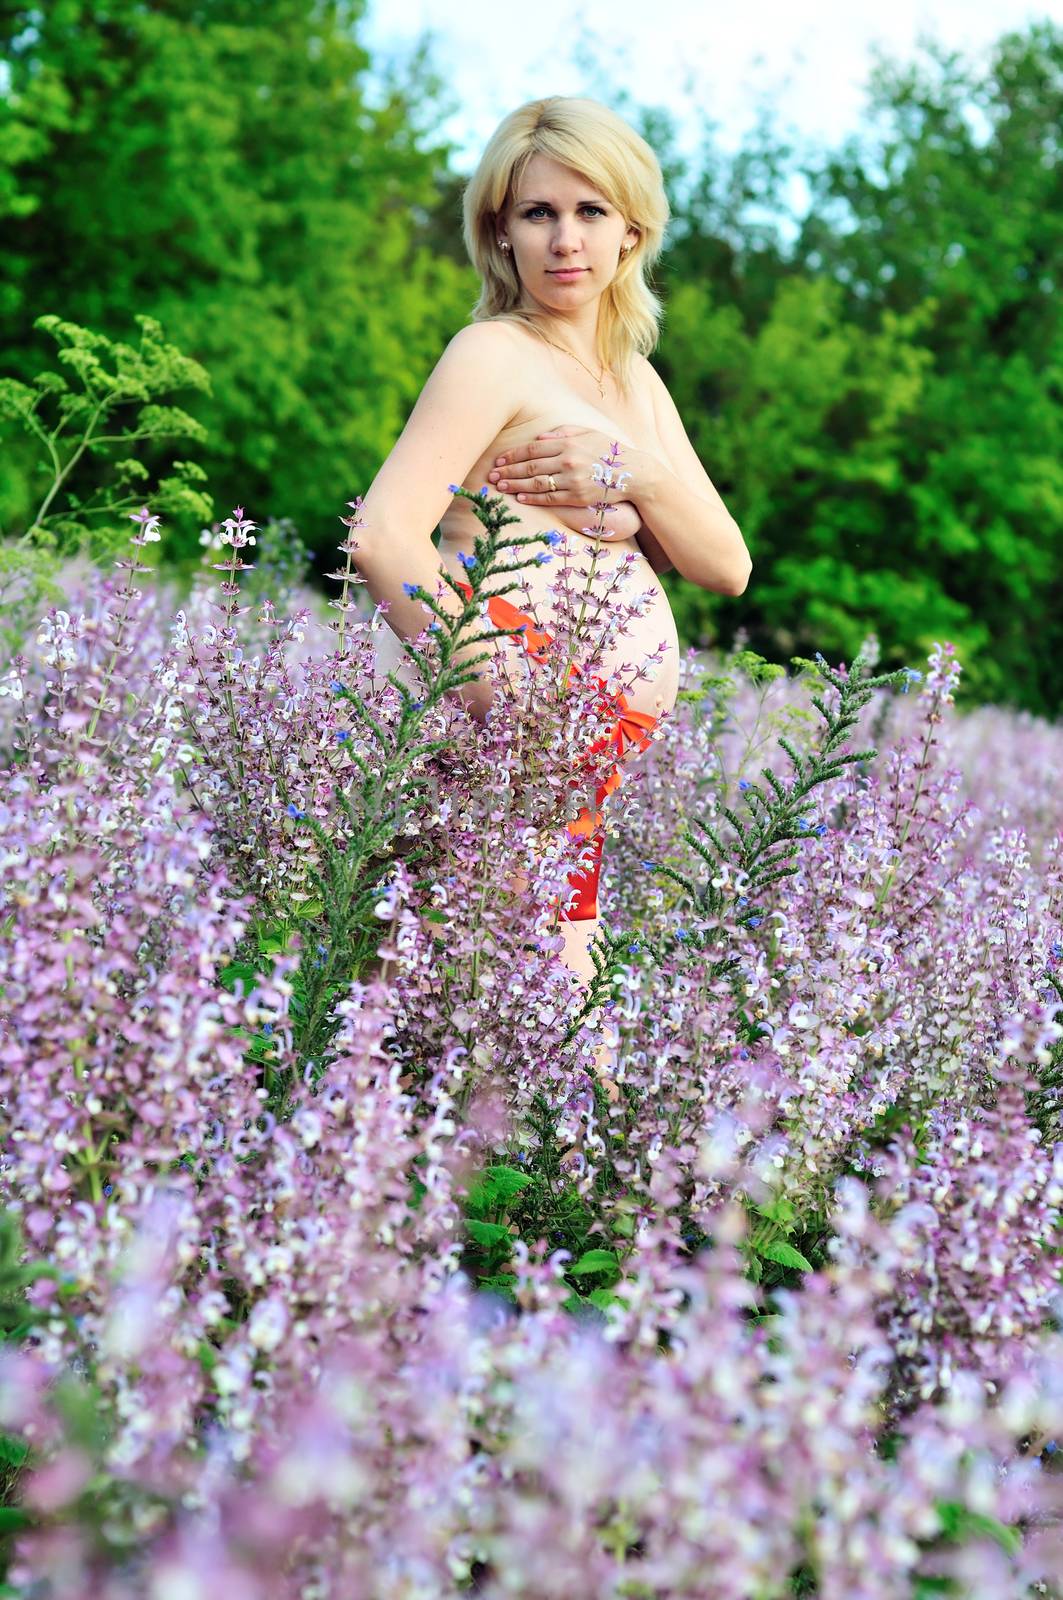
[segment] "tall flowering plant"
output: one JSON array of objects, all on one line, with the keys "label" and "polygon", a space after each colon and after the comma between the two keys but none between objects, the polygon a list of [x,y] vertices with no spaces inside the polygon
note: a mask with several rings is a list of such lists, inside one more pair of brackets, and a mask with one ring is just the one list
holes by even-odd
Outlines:
[{"label": "tall flowering plant", "polygon": [[[2,1128],[0,1455],[8,1482],[6,1580],[20,1600],[240,1592],[287,1600],[306,1594],[700,1593],[707,1572],[723,1600],[789,1595],[1051,1594],[1060,1568],[1059,1159],[1051,1088],[1060,1063],[1059,969],[1063,841],[1030,805],[1026,776],[1061,758],[1052,729],[1012,730],[1013,766],[974,765],[967,789],[943,754],[956,740],[951,652],[936,648],[918,697],[899,676],[811,663],[792,682],[741,651],[701,673],[689,657],[665,772],[648,752],[645,806],[634,805],[614,900],[633,924],[601,986],[620,1056],[618,1103],[607,1106],[585,1066],[599,1038],[573,1002],[546,925],[487,891],[470,779],[498,792],[513,754],[507,701],[480,736],[445,698],[482,642],[481,588],[502,565],[496,509],[485,499],[483,554],[457,616],[426,596],[425,698],[371,674],[371,624],[342,601],[324,655],[303,648],[313,619],[242,615],[236,588],[255,525],[233,514],[221,596],[199,589],[174,619],[126,573],[50,616],[1,684],[0,1117]],[[489,828],[536,858],[524,825],[503,814]]]}]

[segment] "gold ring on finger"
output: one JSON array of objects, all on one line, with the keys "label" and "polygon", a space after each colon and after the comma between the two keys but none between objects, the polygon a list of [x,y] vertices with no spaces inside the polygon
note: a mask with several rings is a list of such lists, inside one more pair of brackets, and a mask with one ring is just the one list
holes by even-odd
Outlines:
[{"label": "gold ring on finger", "polygon": [[557,486],[553,474],[547,475],[547,480],[549,484],[550,493],[557,493]]}]

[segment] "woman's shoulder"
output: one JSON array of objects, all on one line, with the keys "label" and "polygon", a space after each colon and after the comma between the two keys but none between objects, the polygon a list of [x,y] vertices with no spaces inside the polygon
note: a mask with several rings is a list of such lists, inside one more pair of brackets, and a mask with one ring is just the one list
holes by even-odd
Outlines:
[{"label": "woman's shoulder", "polygon": [[433,377],[446,378],[459,383],[497,378],[501,382],[512,369],[513,353],[512,335],[507,326],[484,319],[461,326],[451,337],[439,357]]},{"label": "woman's shoulder", "polygon": [[664,380],[659,372],[646,356],[634,351],[632,358],[632,371],[634,384],[638,393],[651,403],[655,417],[659,419],[662,411],[667,411],[672,404],[670,393]]},{"label": "woman's shoulder", "polygon": [[453,335],[447,348],[458,347],[474,352],[511,348],[514,340],[521,336],[512,322],[502,319],[484,318],[466,324]]},{"label": "woman's shoulder", "polygon": [[636,351],[632,353],[632,370],[641,386],[647,391],[658,390],[665,387],[663,380],[660,375],[646,355]]}]

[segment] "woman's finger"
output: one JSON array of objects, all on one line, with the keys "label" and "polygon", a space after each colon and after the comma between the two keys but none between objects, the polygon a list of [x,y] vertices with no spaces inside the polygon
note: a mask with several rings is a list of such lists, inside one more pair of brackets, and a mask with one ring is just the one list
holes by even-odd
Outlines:
[{"label": "woman's finger", "polygon": [[557,454],[557,443],[545,437],[542,441],[534,440],[511,448],[497,456],[494,464],[496,468],[508,467],[516,462],[532,461]]},{"label": "woman's finger", "polygon": [[527,461],[517,460],[503,467],[495,468],[488,476],[499,488],[504,489],[513,482],[520,482],[523,486],[529,478],[543,477],[545,482],[545,474],[551,471],[556,475],[561,469],[561,457],[555,451],[550,457]]},{"label": "woman's finger", "polygon": [[517,493],[516,498],[521,501],[533,498],[537,501],[564,503],[562,486],[557,484],[556,475],[554,480],[556,488],[552,491],[547,476],[536,476],[526,482],[521,491]]}]

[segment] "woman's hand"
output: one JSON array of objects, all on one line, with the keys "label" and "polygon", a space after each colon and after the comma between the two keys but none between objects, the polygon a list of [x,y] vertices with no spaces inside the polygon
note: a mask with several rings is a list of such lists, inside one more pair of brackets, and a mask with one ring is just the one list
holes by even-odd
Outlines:
[{"label": "woman's hand", "polygon": [[[529,443],[512,447],[497,457],[488,479],[498,491],[512,495],[521,503],[541,505],[576,505],[605,502],[611,505],[627,498],[626,488],[631,475],[624,472],[621,447],[598,430],[574,426],[560,426],[537,436]],[[607,468],[604,459],[611,455],[621,457],[615,467]]]}]

